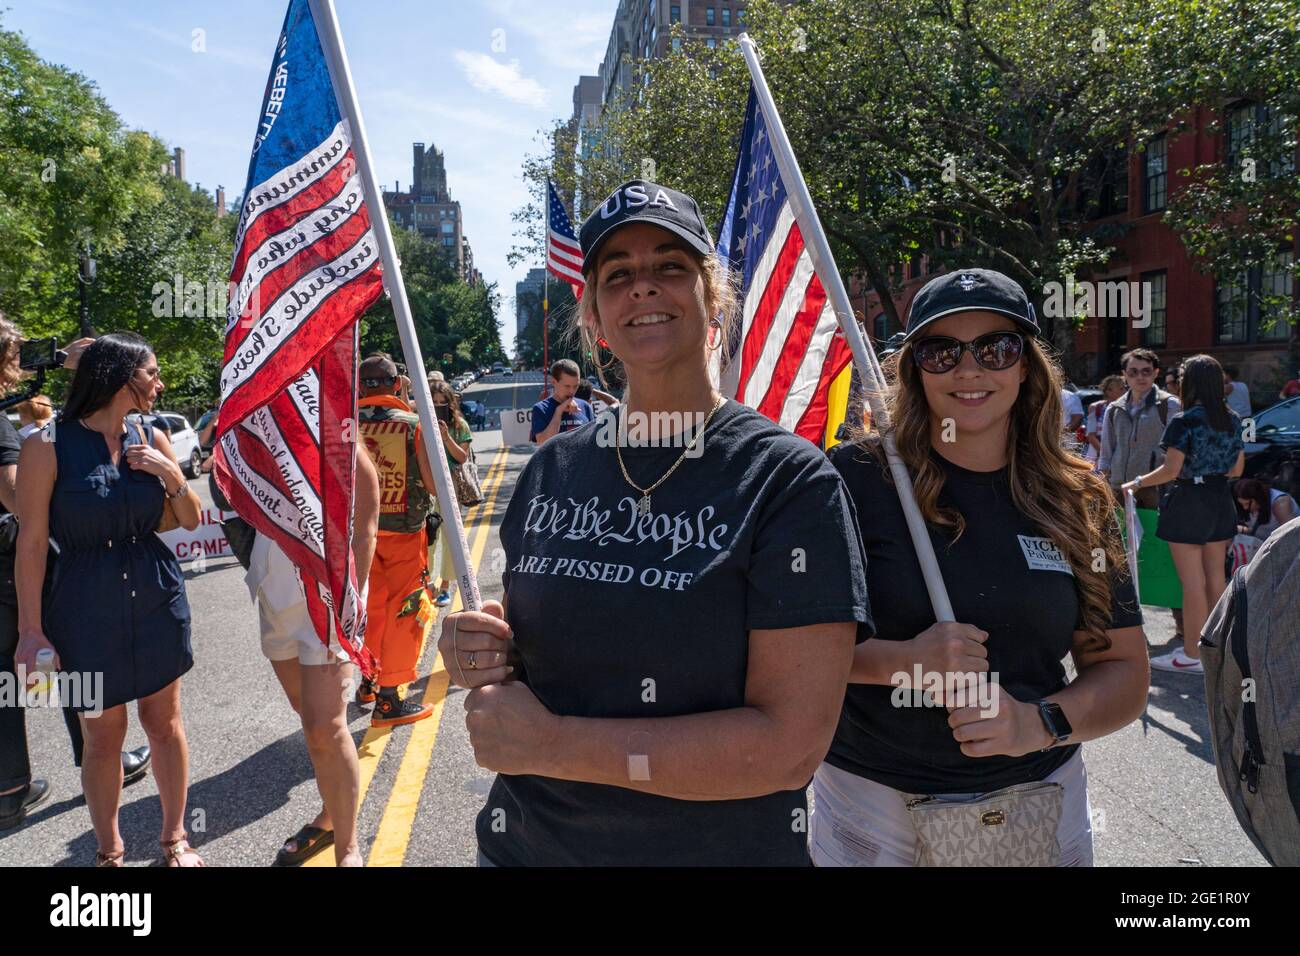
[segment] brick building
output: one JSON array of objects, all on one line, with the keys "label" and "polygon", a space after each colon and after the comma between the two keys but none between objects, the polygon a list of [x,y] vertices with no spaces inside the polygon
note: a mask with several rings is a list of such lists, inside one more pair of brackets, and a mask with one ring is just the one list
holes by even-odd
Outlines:
[{"label": "brick building", "polygon": [[[1149,326],[1140,329],[1129,317],[1088,318],[1074,338],[1082,382],[1092,383],[1118,369],[1118,359],[1127,349],[1142,345],[1155,349],[1168,364],[1203,351],[1237,368],[1260,403],[1267,403],[1282,382],[1294,376],[1293,328],[1280,320],[1267,330],[1267,317],[1258,298],[1260,291],[1295,299],[1294,266],[1298,242],[1280,243],[1272,266],[1241,276],[1217,276],[1203,273],[1194,266],[1178,234],[1163,221],[1170,191],[1178,188],[1177,170],[1220,161],[1236,168],[1253,123],[1268,122],[1268,114],[1252,102],[1229,105],[1219,134],[1206,131],[1214,113],[1203,107],[1190,116],[1185,134],[1163,133],[1128,154],[1106,178],[1094,219],[1097,226],[1121,227],[1110,245],[1115,250],[1106,269],[1084,278],[1094,282],[1148,283],[1150,298]],[[879,341],[899,330],[886,322],[877,295],[861,282],[853,282],[854,303],[861,302],[869,333]],[[913,296],[933,273],[925,257],[919,257],[902,268],[903,288],[894,298],[900,315],[904,316]],[[1295,164],[1273,171],[1273,175],[1295,175]]]}]

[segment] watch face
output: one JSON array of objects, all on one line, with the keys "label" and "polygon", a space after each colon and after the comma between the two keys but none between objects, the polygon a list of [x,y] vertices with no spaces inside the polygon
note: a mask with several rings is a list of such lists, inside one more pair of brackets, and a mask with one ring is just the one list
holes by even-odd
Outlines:
[{"label": "watch face", "polygon": [[1058,703],[1045,702],[1040,709],[1045,723],[1052,734],[1059,740],[1067,739],[1072,733],[1072,728],[1062,709]]}]

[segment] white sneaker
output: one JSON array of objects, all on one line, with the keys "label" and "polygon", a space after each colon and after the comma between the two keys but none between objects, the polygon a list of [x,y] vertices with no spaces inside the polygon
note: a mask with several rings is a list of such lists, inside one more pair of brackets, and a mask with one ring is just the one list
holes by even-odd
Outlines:
[{"label": "white sneaker", "polygon": [[1185,655],[1181,649],[1175,649],[1174,651],[1152,658],[1149,664],[1153,669],[1172,672],[1203,674],[1203,665],[1199,659],[1193,659]]}]

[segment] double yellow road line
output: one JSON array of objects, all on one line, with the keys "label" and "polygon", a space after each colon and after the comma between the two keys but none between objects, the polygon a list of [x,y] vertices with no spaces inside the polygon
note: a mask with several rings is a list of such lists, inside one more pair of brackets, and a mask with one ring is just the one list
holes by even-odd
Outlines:
[{"label": "double yellow road line", "polygon": [[[440,655],[437,651],[422,701],[433,706],[432,716],[413,725],[367,862],[367,866],[402,866],[406,852],[441,720],[449,679]],[[468,510],[465,520],[470,562],[476,569],[480,567],[490,532],[497,499],[506,473],[510,450],[504,446],[496,454],[482,482],[484,502]],[[394,727],[372,728],[367,730],[358,748],[360,771],[358,807],[362,805]],[[304,866],[334,866],[333,852],[314,856]],[[460,591],[449,611],[453,613],[465,607]],[[424,637],[425,643],[437,624],[434,620]]]}]

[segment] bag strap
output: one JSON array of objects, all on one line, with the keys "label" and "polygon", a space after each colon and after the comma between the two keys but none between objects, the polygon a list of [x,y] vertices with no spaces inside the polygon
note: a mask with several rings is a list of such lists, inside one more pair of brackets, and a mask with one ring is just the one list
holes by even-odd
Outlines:
[{"label": "bag strap", "polygon": [[[1236,663],[1244,681],[1254,681],[1247,646],[1248,620],[1248,602],[1245,577],[1248,565],[1240,568],[1234,573],[1230,586],[1233,614],[1227,638],[1233,658]],[[1254,794],[1258,789],[1258,767],[1265,764],[1254,695],[1250,695],[1248,699],[1243,699],[1242,712],[1245,747],[1239,770],[1240,779],[1246,782],[1249,791]]]},{"label": "bag strap", "polygon": [[1168,397],[1158,400],[1156,404],[1159,417],[1162,426],[1166,426],[1168,421]]},{"label": "bag strap", "polygon": [[1115,421],[1117,412],[1116,406],[1112,404],[1106,407],[1103,420],[1103,426],[1107,432],[1111,455],[1115,452],[1118,442],[1117,438]]}]

